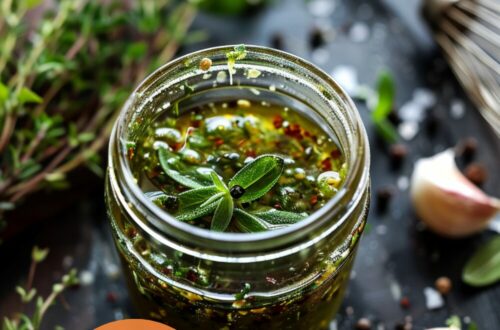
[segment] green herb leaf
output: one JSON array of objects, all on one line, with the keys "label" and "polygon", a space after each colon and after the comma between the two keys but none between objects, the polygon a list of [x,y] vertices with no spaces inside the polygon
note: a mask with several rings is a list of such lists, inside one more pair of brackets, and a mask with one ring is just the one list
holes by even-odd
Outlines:
[{"label": "green herb leaf", "polygon": [[214,214],[211,224],[211,230],[216,231],[222,232],[226,230],[230,223],[232,218],[234,206],[233,200],[229,194],[226,194],[219,202]]},{"label": "green herb leaf", "polygon": [[175,216],[177,220],[182,221],[189,221],[207,215],[211,213],[215,210],[218,205],[219,200],[213,203],[202,207],[197,207],[186,210],[182,210]]},{"label": "green herb leaf", "polygon": [[35,263],[39,263],[43,261],[47,256],[49,252],[49,249],[47,248],[42,249],[37,246],[34,246],[32,250],[32,259]]},{"label": "green herb leaf", "polygon": [[168,161],[172,157],[177,157],[174,155],[165,148],[161,148],[158,150],[159,160],[161,165],[166,174],[172,179],[180,184],[190,188],[199,188],[204,187],[204,184],[194,177],[183,174],[178,171],[171,168]]},{"label": "green herb leaf", "polygon": [[396,130],[392,124],[386,119],[384,119],[379,121],[375,122],[375,126],[378,134],[385,140],[389,143],[393,143],[397,142],[398,138],[398,134]]},{"label": "green herb leaf", "polygon": [[391,111],[393,107],[395,92],[395,86],[393,78],[391,74],[387,71],[383,71],[379,74],[377,86],[378,92],[378,102],[376,107],[372,113],[372,117],[375,122],[382,120],[387,118]]},{"label": "green herb leaf", "polygon": [[234,208],[234,214],[236,219],[235,224],[240,231],[248,233],[266,231],[271,227],[266,222],[255,216],[239,208]]},{"label": "green herb leaf", "polygon": [[497,236],[479,248],[479,249],[469,260],[466,264],[462,274],[462,278],[464,282],[472,286],[484,286],[492,284],[499,280],[500,280],[500,236]]},{"label": "green herb leaf", "polygon": [[220,191],[214,186],[210,186],[208,187],[203,187],[190,190],[182,193],[178,195],[179,202],[179,206],[181,211],[189,210],[196,207],[200,206],[204,202],[211,198],[212,196],[217,194]]},{"label": "green herb leaf", "polygon": [[261,197],[273,187],[277,182],[283,170],[284,164],[283,158],[275,155],[264,155],[257,158],[237,172],[233,178],[229,181],[229,188],[236,186],[242,187],[245,191],[243,195],[238,200],[241,202],[249,202]]},{"label": "green herb leaf", "polygon": [[274,209],[269,210],[260,212],[253,212],[252,214],[257,217],[273,225],[284,225],[297,223],[307,217],[307,214],[303,213],[296,213],[278,210]]},{"label": "green herb leaf", "polygon": [[226,192],[225,193],[229,192],[229,191],[225,183],[223,182],[215,171],[212,171],[210,174],[213,182],[216,187],[222,192]]},{"label": "green herb leaf", "polygon": [[212,196],[200,205],[202,206],[200,207],[204,207],[204,206],[212,203],[221,198],[228,193],[224,192],[220,192]]},{"label": "green herb leaf", "polygon": [[18,101],[21,105],[27,103],[42,103],[43,101],[42,97],[26,87],[22,87],[18,95]]},{"label": "green herb leaf", "polygon": [[158,206],[163,207],[167,207],[173,204],[174,204],[177,199],[175,196],[168,195],[163,192],[159,191],[154,191],[156,192],[149,192],[145,193],[146,197],[150,199],[152,202]]},{"label": "green herb leaf", "polygon": [[1,82],[0,83],[0,104],[4,103],[8,98],[9,91],[8,87]]},{"label": "green herb leaf", "polygon": [[245,283],[243,288],[242,289],[239,293],[235,294],[235,299],[239,300],[244,299],[246,295],[250,292],[251,288],[251,285],[249,283]]},{"label": "green herb leaf", "polygon": [[451,315],[446,321],[446,325],[451,328],[458,329],[460,330],[462,327],[461,321],[459,316],[455,315]]},{"label": "green herb leaf", "polygon": [[230,77],[230,85],[232,85],[232,76],[235,71],[234,67],[236,62],[236,60],[240,60],[245,58],[247,53],[246,50],[245,45],[241,45],[235,46],[233,51],[226,53],[227,63],[229,73]]}]

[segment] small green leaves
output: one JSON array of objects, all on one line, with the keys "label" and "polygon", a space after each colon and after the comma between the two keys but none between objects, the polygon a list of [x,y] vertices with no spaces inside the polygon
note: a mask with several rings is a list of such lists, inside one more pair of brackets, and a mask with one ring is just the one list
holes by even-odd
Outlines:
[{"label": "small green leaves", "polygon": [[500,236],[497,236],[479,248],[479,249],[469,260],[465,266],[462,275],[463,281],[469,285],[478,287],[492,284],[499,280],[500,280]]},{"label": "small green leaves", "polygon": [[33,288],[28,291],[26,291],[23,287],[19,286],[17,286],[16,289],[16,291],[19,295],[23,303],[28,303],[33,299],[36,294],[37,290]]},{"label": "small green leaves", "polygon": [[307,217],[307,214],[303,213],[296,213],[278,210],[274,209],[271,209],[266,211],[260,212],[254,212],[253,215],[273,225],[285,225],[297,223]]},{"label": "small green leaves", "polygon": [[189,210],[200,205],[211,197],[220,191],[214,186],[210,186],[208,187],[203,187],[195,189],[190,190],[182,193],[178,195],[181,210]]},{"label": "small green leaves", "polygon": [[224,192],[228,192],[228,188],[215,171],[212,171],[210,174],[213,182],[219,191]]},{"label": "small green leaves", "polygon": [[234,50],[227,53],[226,54],[227,61],[227,65],[230,76],[230,85],[232,85],[232,76],[235,72],[235,71],[234,67],[237,60],[241,60],[245,58],[247,53],[246,50],[245,45],[241,44],[243,45],[238,45],[234,47]]},{"label": "small green leaves", "polygon": [[43,249],[36,246],[34,246],[32,250],[32,259],[35,263],[39,263],[43,261],[47,256],[49,252],[49,249],[47,248]]},{"label": "small green leaves", "polygon": [[395,86],[394,81],[391,75],[388,71],[382,71],[379,75],[377,86],[378,92],[378,101],[376,106],[371,115],[373,123],[374,123],[378,134],[385,140],[390,143],[396,142],[398,138],[398,135],[394,127],[387,118],[393,108],[395,93]]},{"label": "small green leaves", "polygon": [[[249,233],[269,230],[270,228],[293,224],[305,218],[308,214],[300,214],[272,209],[264,211],[248,212],[242,209],[240,203],[250,202],[266,194],[277,182],[283,170],[284,164],[283,158],[275,155],[264,155],[257,158],[237,172],[229,182],[229,187],[215,171],[211,170],[209,174],[213,185],[208,185],[171,167],[170,161],[178,156],[161,147],[158,152],[161,165],[166,174],[175,181],[192,189],[181,193],[176,196],[169,196],[161,192],[151,192],[146,195],[159,206],[165,206],[165,202],[170,198],[175,198],[178,203],[178,208],[175,217],[181,221],[190,221],[213,213],[210,230],[222,232],[228,229],[234,214],[235,218],[234,227],[240,231]],[[239,207],[235,208],[235,201],[238,202]]]},{"label": "small green leaves", "polygon": [[251,214],[239,208],[235,208],[234,213],[236,220],[235,224],[238,229],[243,232],[248,233],[265,231],[269,229],[270,227],[266,222]]},{"label": "small green leaves", "polygon": [[229,182],[229,187],[230,189],[235,186],[240,186],[245,190],[244,194],[237,200],[243,203],[249,202],[261,197],[271,189],[277,182],[282,173],[284,165],[284,159],[275,155],[264,155],[259,157],[258,157],[252,162],[248,164],[235,174],[235,175]]},{"label": "small green leaves", "polygon": [[214,214],[210,230],[222,232],[226,230],[232,218],[233,213],[234,205],[233,199],[226,193],[220,200]]},{"label": "small green leaves", "polygon": [[22,87],[18,95],[18,100],[19,104],[34,103],[42,103],[43,101],[42,97],[26,87]]},{"label": "small green leaves", "polygon": [[455,315],[451,315],[446,321],[446,325],[451,328],[454,329],[458,329],[458,330],[462,329],[462,324],[459,316]]},{"label": "small green leaves", "polygon": [[8,87],[1,82],[0,83],[0,105],[4,103],[7,100],[9,95],[9,91]]},{"label": "small green leaves", "polygon": [[162,168],[169,177],[179,183],[187,187],[195,189],[196,188],[200,188],[204,186],[203,183],[193,176],[189,176],[182,173],[172,168],[169,163],[169,159],[177,157],[177,156],[173,154],[164,148],[160,148],[158,151],[159,160]]}]

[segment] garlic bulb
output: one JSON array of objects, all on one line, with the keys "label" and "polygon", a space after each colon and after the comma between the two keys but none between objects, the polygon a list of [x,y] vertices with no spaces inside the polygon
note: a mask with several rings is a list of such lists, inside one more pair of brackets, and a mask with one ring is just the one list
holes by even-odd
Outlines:
[{"label": "garlic bulb", "polygon": [[414,207],[418,215],[428,226],[433,231],[444,236],[453,237],[461,237],[476,233],[484,229],[500,208],[500,200],[487,195],[472,183],[460,172],[455,163],[453,150],[449,149],[432,157],[418,160],[415,165],[411,181],[411,196]]}]

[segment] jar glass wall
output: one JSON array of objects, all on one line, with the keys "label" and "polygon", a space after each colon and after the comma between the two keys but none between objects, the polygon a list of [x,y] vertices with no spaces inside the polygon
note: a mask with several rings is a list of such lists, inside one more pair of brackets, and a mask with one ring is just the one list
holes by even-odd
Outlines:
[{"label": "jar glass wall", "polygon": [[[260,325],[272,329],[300,328],[309,329],[326,328],[335,315],[347,284],[358,241],[365,224],[369,198],[369,150],[365,131],[356,109],[351,100],[332,78],[311,64],[290,54],[266,48],[251,46],[246,48],[246,58],[236,61],[234,73],[229,75],[226,54],[234,48],[227,46],[200,51],[180,58],[164,66],[145,79],[127,101],[116,124],[111,137],[106,185],[106,202],[113,233],[133,302],[142,317],[160,320],[178,329],[202,328],[207,329],[235,328],[244,329]],[[135,180],[129,158],[129,148],[162,113],[177,103],[181,111],[198,105],[240,99],[283,105],[299,112],[313,121],[337,143],[343,153],[348,169],[344,184],[333,198],[324,206],[299,223],[277,230],[249,234],[213,232],[178,221],[146,198]],[[208,71],[201,70],[198,65],[203,58],[210,58],[213,64]],[[195,92],[187,90],[186,86],[195,86]],[[259,72],[258,77],[248,72]]]}]

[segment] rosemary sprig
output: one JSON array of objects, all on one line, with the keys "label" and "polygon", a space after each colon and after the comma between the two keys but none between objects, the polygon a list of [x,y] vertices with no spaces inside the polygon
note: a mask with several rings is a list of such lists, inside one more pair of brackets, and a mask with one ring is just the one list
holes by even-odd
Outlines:
[{"label": "rosemary sprig", "polygon": [[48,249],[41,249],[35,246],[32,251],[32,260],[30,268],[26,287],[17,286],[16,291],[25,305],[35,301],[35,309],[31,317],[23,313],[19,313],[12,318],[4,317],[2,325],[2,330],[36,330],[40,329],[45,314],[55,301],[67,288],[78,284],[77,272],[74,268],[67,274],[63,276],[60,282],[54,284],[52,288],[52,292],[45,298],[37,294],[37,290],[32,287],[37,265],[43,261],[46,258],[49,251]]},{"label": "rosemary sprig", "polygon": [[192,175],[200,171],[186,172],[184,168],[173,169],[173,164],[179,164],[176,155],[164,148],[160,148],[158,152],[160,163],[165,174],[175,181],[186,187],[191,189],[181,193],[177,196],[169,196],[159,192],[149,193],[148,197],[158,205],[162,205],[163,201],[171,201],[175,198],[178,202],[178,208],[175,217],[181,221],[191,221],[213,213],[210,229],[216,231],[226,231],[234,220],[234,227],[243,232],[258,232],[293,224],[305,218],[308,214],[282,211],[271,208],[265,210],[247,211],[243,205],[251,202],[261,197],[274,187],[282,173],[284,165],[284,159],[276,155],[262,155],[246,165],[233,176],[227,184],[223,181],[215,171],[210,172],[211,183],[204,178]]},{"label": "rosemary sprig", "polygon": [[[99,151],[106,143],[114,120],[121,105],[134,86],[149,72],[172,57],[181,43],[188,38],[187,30],[196,13],[191,3],[172,0],[123,2],[118,0],[107,1],[89,0],[63,0],[54,2],[52,8],[38,7],[41,1],[27,0],[3,1],[0,8],[0,222],[4,212],[14,208],[26,196],[42,188],[60,189],[68,186],[67,173],[84,164],[97,174],[102,175]],[[27,24],[33,15],[42,17],[32,26]]]}]

